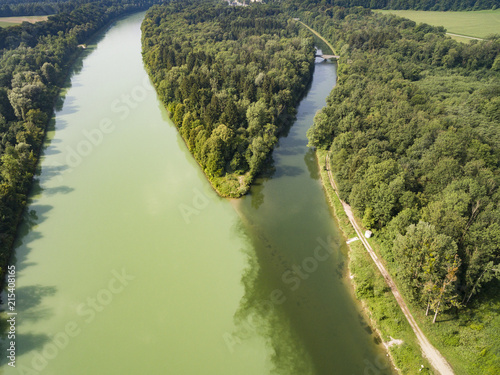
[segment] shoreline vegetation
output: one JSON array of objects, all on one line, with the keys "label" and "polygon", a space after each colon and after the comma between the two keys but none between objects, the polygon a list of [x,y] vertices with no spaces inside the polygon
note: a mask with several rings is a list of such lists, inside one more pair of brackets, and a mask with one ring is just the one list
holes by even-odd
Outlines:
[{"label": "shoreline vegetation", "polygon": [[[331,183],[327,161],[329,154],[326,150],[316,149],[315,152],[323,188],[334,214],[334,216],[349,249],[348,256],[348,261],[349,276],[354,298],[360,303],[362,310],[384,346],[396,371],[401,374],[418,374],[432,374],[435,370],[430,364],[428,358],[423,355],[421,346],[413,330],[382,275],[360,240],[358,234],[351,223],[336,190],[336,186]],[[367,278],[373,280],[378,290],[372,296],[368,296],[363,293],[363,288]],[[303,25],[327,45],[335,55],[334,47],[317,31],[300,21]],[[393,319],[396,324],[383,324],[381,320]],[[440,358],[445,361],[445,366],[449,366],[444,358]],[[355,218],[360,226],[359,220]],[[381,260],[381,255],[377,254]]]},{"label": "shoreline vegetation", "polygon": [[1,68],[0,83],[0,215],[0,266],[1,286],[4,286],[6,267],[14,252],[14,244],[25,209],[49,126],[53,118],[57,101],[64,89],[74,64],[85,49],[80,46],[90,40],[116,20],[126,15],[147,9],[153,3],[146,1],[138,5],[122,0],[113,0],[81,5],[70,1],[65,4],[66,9],[74,9],[67,13],[63,12],[53,16],[47,21],[41,21],[33,24],[25,23],[6,28],[0,28],[0,64]]},{"label": "shoreline vegetation", "polygon": [[[311,144],[319,151],[334,148],[333,170],[339,181],[339,196],[351,204],[357,217],[362,217],[362,224],[377,235],[370,242],[389,269],[418,323],[434,346],[450,359],[457,374],[494,374],[498,367],[494,341],[470,330],[478,326],[474,301],[465,309],[463,304],[482,289],[487,293],[490,280],[494,279],[494,264],[499,255],[484,248],[486,258],[473,259],[466,245],[467,237],[457,235],[457,227],[467,231],[495,230],[496,201],[482,196],[481,203],[466,205],[462,213],[455,212],[454,193],[495,195],[496,174],[488,175],[498,155],[494,126],[498,104],[493,100],[500,66],[498,37],[464,46],[444,36],[446,30],[392,16],[376,15],[364,8],[318,7],[312,1],[305,5],[291,1],[282,12],[305,21],[334,44],[346,63],[339,68],[340,85],[332,90],[326,106],[317,115],[308,135]],[[149,12],[143,27],[143,51],[150,75],[160,96],[184,140],[219,195],[234,198],[245,194],[276,143],[277,126],[270,133],[274,139],[264,143],[264,152],[260,154],[258,168],[250,168],[256,149],[252,141],[246,141],[250,119],[241,99],[226,92],[220,96],[217,92],[228,85],[217,80],[196,87],[197,92],[206,90],[203,97],[195,97],[190,87],[199,83],[201,78],[186,79],[192,71],[201,70],[207,57],[195,48],[199,34],[196,10],[178,19],[167,18],[179,10],[177,4],[161,16],[158,8]],[[389,350],[400,371],[406,374],[435,372],[422,357],[415,336],[385,283],[359,242],[350,243],[351,253],[351,269],[357,297],[364,301],[385,342],[402,339],[404,344],[390,346]],[[483,122],[473,124],[474,141],[470,144],[464,141],[464,126],[455,113],[465,100],[468,118],[474,114]],[[408,165],[400,166],[393,156],[406,150],[418,135],[418,131],[430,131],[425,144],[412,146],[416,159]],[[389,115],[399,127],[397,142],[392,146],[382,137],[384,118]],[[358,184],[363,173],[374,173],[375,177],[365,177],[372,185],[356,191],[345,168],[350,164],[359,175],[350,175]],[[168,27],[174,19],[176,31],[184,29],[189,38],[172,39],[158,31],[160,24],[170,33],[176,32]],[[491,192],[473,192],[473,186],[486,176],[492,180]],[[229,107],[246,125],[238,128],[222,117]],[[228,13],[278,10],[261,7],[233,7]],[[218,113],[206,122],[207,107],[195,108],[198,101],[213,105]],[[422,173],[417,166],[423,156],[429,171],[422,181],[410,173]],[[354,162],[345,149],[359,148],[364,152]],[[387,103],[371,111],[370,100],[396,104],[397,112]],[[427,316],[430,311],[435,318],[442,316],[441,323],[429,325]],[[235,36],[232,29],[222,29],[227,42]],[[446,145],[461,146],[463,154],[446,149]],[[381,203],[371,202],[374,187]],[[151,71],[162,65],[168,67],[158,74]],[[486,316],[495,323],[494,307]],[[255,23],[246,25],[238,24],[241,29],[256,27]],[[203,32],[211,36],[213,23]],[[478,341],[476,345],[468,344],[471,336]],[[405,259],[413,252],[418,259]],[[238,157],[223,154],[228,149]],[[472,104],[472,100],[483,102],[480,106]],[[438,112],[432,113],[431,104],[436,106]],[[456,215],[464,215],[462,225]],[[412,245],[416,250],[402,251]],[[237,83],[240,75],[230,79]],[[169,41],[162,45],[161,36]],[[215,52],[210,62],[217,61]],[[260,121],[259,129],[268,121]],[[251,76],[255,86],[257,76]],[[243,87],[233,87],[237,93]],[[434,179],[428,173],[438,173]],[[273,122],[280,117],[274,113]]]},{"label": "shoreline vegetation", "polygon": [[255,177],[267,163],[280,135],[288,129],[296,112],[296,106],[305,93],[310,83],[314,66],[314,50],[313,37],[297,23],[275,5],[241,6],[234,7],[214,0],[203,2],[196,1],[176,2],[151,8],[148,12],[142,26],[143,36],[143,56],[147,70],[158,94],[189,150],[204,172],[213,187],[220,196],[228,198],[238,198],[247,193]]},{"label": "shoreline vegetation", "polygon": [[[349,249],[348,256],[349,260],[348,264],[350,279],[355,298],[359,301],[365,314],[384,345],[394,366],[400,374],[433,374],[432,368],[427,359],[423,357],[416,337],[409,324],[382,276],[361,242],[358,240],[347,243]],[[327,151],[319,149],[315,152],[320,173],[323,189],[328,198],[336,220],[346,241],[353,238],[357,237],[357,233],[352,226],[339,198],[330,182],[326,165]],[[371,280],[373,284],[372,294],[366,290],[367,285],[366,280]],[[401,344],[388,345],[393,339],[402,340]]]},{"label": "shoreline vegetation", "polygon": [[[369,9],[336,7],[325,2],[291,0],[280,7],[271,4],[247,7],[229,7],[210,0],[199,7],[192,1],[155,6],[147,13],[142,27],[144,61],[157,92],[188,147],[219,196],[236,198],[246,193],[256,175],[267,162],[281,132],[288,127],[312,77],[314,49],[313,38],[288,17],[292,14],[303,19],[333,43],[345,62],[339,69],[339,85],[331,92],[326,106],[318,113],[308,136],[318,159],[323,186],[346,239],[356,236],[339,199],[349,203],[362,226],[374,231],[375,237],[368,240],[395,280],[420,327],[436,348],[447,357],[457,374],[494,375],[500,368],[500,310],[498,271],[500,265],[499,180],[500,137],[498,131],[500,107],[500,36],[494,36],[462,46],[445,36],[445,29],[386,15],[375,15]],[[0,97],[0,217],[0,270],[2,275],[13,252],[13,242],[24,211],[54,105],[82,45],[109,23],[126,14],[146,9],[153,3],[116,0],[80,5],[64,5],[76,10],[72,20],[65,12],[51,17],[48,21],[0,29],[1,52]],[[381,275],[360,241],[349,242],[349,268],[354,290],[384,343],[396,365],[402,374],[433,374],[433,370],[421,354],[417,339]],[[331,164],[340,199],[330,184],[324,160],[330,150],[334,155]],[[214,50],[206,51],[206,39],[219,43]],[[487,1],[480,0],[477,7],[488,8]],[[382,7],[391,7],[395,1],[383,1]],[[467,9],[466,1],[459,1],[460,9]]]},{"label": "shoreline vegetation", "polygon": [[[498,117],[485,109],[499,113],[499,107],[490,102],[496,96],[487,94],[491,91],[499,93],[500,45],[498,36],[466,45],[455,42],[444,35],[444,29],[392,16],[377,14],[362,8],[309,8],[296,13],[336,45],[344,62],[339,70],[339,84],[332,91],[324,108],[316,114],[314,125],[308,133],[310,145],[316,147],[320,164],[327,151],[333,152],[332,168],[341,198],[350,204],[359,222],[376,234],[368,240],[388,268],[419,326],[432,343],[451,363],[456,374],[497,374],[500,367],[498,332],[499,322],[498,278],[499,244],[494,228],[498,228]],[[350,265],[357,297],[365,300],[386,341],[391,337],[403,339],[406,344],[390,347],[397,365],[404,374],[431,372],[432,368],[421,369],[411,360],[419,350],[412,332],[390,306],[389,291],[366,253],[357,241],[349,244],[352,256]],[[339,223],[349,238],[354,236],[338,203],[333,201]],[[481,144],[485,151],[481,156],[471,151]],[[321,167],[324,188],[328,191],[328,182]],[[469,169],[473,164],[477,167],[474,173]],[[479,64],[473,61],[485,55]],[[427,52],[418,56],[417,50]]]}]

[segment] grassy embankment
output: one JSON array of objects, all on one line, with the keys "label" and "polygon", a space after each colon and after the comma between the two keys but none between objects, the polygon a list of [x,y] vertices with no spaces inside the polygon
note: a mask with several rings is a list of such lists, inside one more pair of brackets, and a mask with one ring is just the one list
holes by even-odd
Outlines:
[{"label": "grassy embankment", "polygon": [[22,24],[23,22],[27,22],[34,23],[47,20],[49,16],[45,15],[46,16],[31,16],[9,17],[0,17],[0,27],[7,27]]},{"label": "grassy embankment", "polygon": [[[404,344],[391,346],[389,350],[395,364],[402,374],[430,374],[434,373],[428,362],[423,358],[417,339],[388,286],[360,240],[349,243],[350,250],[349,255],[349,268],[356,296],[361,302],[371,321],[374,328],[378,330],[384,342],[389,342],[392,338],[402,340]],[[355,237],[356,233],[343,209],[340,201],[330,184],[327,172],[325,168],[325,159],[327,152],[322,150],[317,150],[316,153],[320,169],[323,186],[333,209],[339,225],[346,239]]]},{"label": "grassy embankment", "polygon": [[[377,12],[394,14],[398,16],[407,18],[419,23],[426,23],[435,26],[444,26],[448,33],[477,38],[484,38],[492,34],[500,34],[500,9],[494,10],[470,11],[449,11],[445,12],[439,11],[394,10],[376,10]],[[453,38],[462,42],[469,42],[473,39],[452,35],[449,35]]]},{"label": "grassy embankment", "polygon": [[[442,313],[436,324],[432,324],[432,317],[426,317],[423,309],[405,299],[416,321],[429,340],[449,361],[457,375],[492,375],[500,373],[500,314],[492,314],[492,311],[500,311],[499,289],[498,285],[489,287],[485,292],[481,301],[476,301],[458,315],[451,311]],[[392,338],[404,340],[404,345],[391,347],[390,351],[395,363],[403,374],[426,373],[425,371],[419,371],[420,363],[425,363],[427,373],[433,373],[427,362],[422,362],[419,345],[415,336],[384,280],[360,241],[350,243],[349,268],[352,275],[355,292],[372,319],[372,323],[379,331],[384,341],[388,341]],[[330,184],[325,167],[326,151],[316,150],[324,188],[333,208],[339,225],[347,239],[356,236],[338,198]],[[368,240],[381,259],[380,246],[373,236]],[[386,266],[393,275],[395,270],[386,262]]]}]

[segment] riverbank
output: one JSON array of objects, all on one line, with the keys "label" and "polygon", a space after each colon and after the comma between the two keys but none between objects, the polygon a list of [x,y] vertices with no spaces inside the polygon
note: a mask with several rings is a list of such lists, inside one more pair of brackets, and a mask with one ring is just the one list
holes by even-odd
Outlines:
[{"label": "riverbank", "polygon": [[[62,108],[56,112],[55,127],[49,131],[47,147],[41,160],[41,171],[27,209],[30,222],[24,221],[13,259],[18,273],[16,291],[18,316],[23,319],[17,320],[16,369],[0,362],[0,370],[6,375],[15,375],[21,367],[27,372],[82,375],[90,373],[114,375],[149,373],[200,373],[253,375],[270,373],[270,353],[260,337],[242,343],[226,340],[236,329],[233,317],[244,292],[240,280],[246,266],[246,256],[237,250],[247,248],[246,238],[240,238],[233,225],[239,220],[229,205],[214,194],[182,144],[146,77],[140,51],[140,26],[143,14],[139,13],[119,21],[107,31],[93,52],[77,64]],[[141,334],[131,335],[130,330],[122,329],[138,314],[125,306],[139,300],[148,317],[139,321]],[[131,98],[128,115],[113,110],[113,104],[125,95]],[[85,367],[74,366],[83,358],[93,358]],[[76,162],[67,162],[76,152],[81,158]],[[103,133],[101,126],[103,119],[108,125]],[[89,153],[78,154],[86,145]],[[91,143],[87,135],[92,134],[95,142]],[[160,296],[155,290],[162,284]],[[88,298],[97,301],[90,306]]]},{"label": "riverbank", "polygon": [[[398,305],[391,291],[361,242],[357,240],[349,243],[349,270],[355,295],[362,304],[363,308],[385,345],[395,339],[403,340],[402,345],[386,345],[389,354],[394,365],[401,374],[433,374],[434,372],[428,361],[423,357],[416,337],[412,329]],[[356,232],[350,223],[349,219],[343,208],[339,199],[330,183],[326,166],[326,158],[327,152],[323,150],[316,150],[316,156],[320,171],[322,184],[340,228],[346,240],[357,236]]]},{"label": "riverbank", "polygon": [[[55,83],[56,90],[50,99],[51,101],[51,108],[50,112],[46,112],[47,120],[42,129],[43,133],[39,144],[33,145],[33,154],[34,160],[33,167],[28,170],[31,176],[31,181],[29,187],[20,193],[30,197],[34,188],[34,179],[40,166],[40,158],[47,141],[47,134],[52,128],[56,112],[64,100],[65,93],[71,85],[71,80],[72,74],[79,68],[75,65],[82,60],[92,52],[95,48],[81,48],[79,45],[76,50],[70,53],[67,60],[61,66],[61,71],[56,74]],[[26,199],[20,208],[16,211],[14,220],[12,222],[13,230],[12,234],[8,234],[5,242],[5,246],[1,246],[0,267],[0,287],[4,288],[5,282],[6,266],[12,262],[16,240],[20,235],[19,229],[23,222],[26,212],[27,203]],[[86,44],[97,44],[101,36],[116,22],[135,13],[143,12],[147,9],[130,9],[122,12],[107,21],[90,35],[85,41]]]}]

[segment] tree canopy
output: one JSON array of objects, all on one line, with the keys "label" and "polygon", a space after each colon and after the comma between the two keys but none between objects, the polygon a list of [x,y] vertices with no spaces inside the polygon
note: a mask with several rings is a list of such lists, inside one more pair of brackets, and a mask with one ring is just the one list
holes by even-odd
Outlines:
[{"label": "tree canopy", "polygon": [[[316,115],[314,123],[308,134],[311,145],[331,151],[333,169],[341,198],[350,203],[366,227],[376,232],[383,241],[385,257],[396,265],[400,280],[408,289],[409,295],[426,306],[434,298],[436,309],[443,308],[445,295],[449,297],[447,306],[463,306],[493,277],[500,261],[500,116],[500,38],[494,36],[484,41],[461,44],[445,36],[443,29],[388,15],[375,14],[363,8],[335,8],[303,13],[308,22],[335,43],[342,57],[339,69],[339,83],[330,94],[326,106]],[[446,282],[445,293],[439,294]]]},{"label": "tree canopy", "polygon": [[264,5],[245,7],[232,7],[218,1],[205,1],[178,1],[165,5],[153,7],[147,14],[142,26],[144,61],[160,97],[167,107],[186,144],[218,192],[224,196],[238,197],[245,193],[256,174],[261,170],[277,141],[278,135],[288,121],[311,78],[314,59],[313,38],[287,15],[276,6]]},{"label": "tree canopy", "polygon": [[397,9],[404,10],[408,9],[430,11],[455,11],[472,10],[495,9],[500,7],[500,0],[435,0],[431,1],[427,0],[324,0],[320,1],[316,0],[292,0],[292,4],[301,9],[315,9],[318,5],[328,8],[337,7],[344,8],[361,7],[375,9]]}]

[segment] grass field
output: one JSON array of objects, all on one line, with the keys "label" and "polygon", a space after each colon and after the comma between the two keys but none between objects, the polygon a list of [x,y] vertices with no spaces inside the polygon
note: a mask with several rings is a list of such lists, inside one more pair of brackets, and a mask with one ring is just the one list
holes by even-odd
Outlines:
[{"label": "grass field", "polygon": [[[472,37],[483,38],[491,34],[500,34],[500,9],[495,10],[472,11],[452,12],[425,11],[403,10],[377,10],[377,12],[393,14],[410,19],[418,23],[427,23],[436,26],[444,26],[450,34],[451,33]],[[460,38],[459,41],[466,41],[466,38]]]},{"label": "grass field", "polygon": [[0,17],[0,27],[6,27],[20,24],[23,22],[28,22],[33,23],[41,21],[44,21],[48,19],[48,16],[24,16],[20,17]]}]

